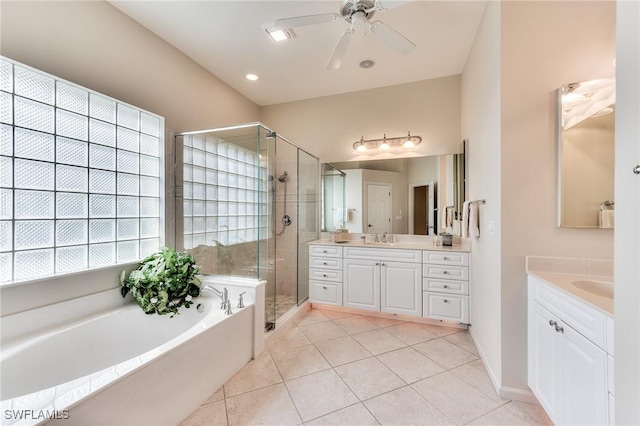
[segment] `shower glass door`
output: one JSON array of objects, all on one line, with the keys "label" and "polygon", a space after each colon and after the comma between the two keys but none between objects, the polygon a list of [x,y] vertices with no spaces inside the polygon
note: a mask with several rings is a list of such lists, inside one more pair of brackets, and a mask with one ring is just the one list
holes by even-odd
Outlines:
[{"label": "shower glass door", "polygon": [[298,263],[297,286],[297,303],[299,304],[309,298],[309,242],[318,239],[319,235],[319,202],[320,198],[319,183],[319,160],[311,155],[302,150],[298,149],[298,243],[297,251]]}]

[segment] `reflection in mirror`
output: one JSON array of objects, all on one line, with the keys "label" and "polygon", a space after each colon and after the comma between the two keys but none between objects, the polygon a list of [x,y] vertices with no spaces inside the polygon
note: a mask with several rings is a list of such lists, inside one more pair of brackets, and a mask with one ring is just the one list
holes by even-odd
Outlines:
[{"label": "reflection in mirror", "polygon": [[559,154],[559,226],[564,227],[591,228],[614,228],[614,134],[615,112],[615,79],[601,79],[563,85],[560,90],[559,109],[560,113],[558,138]]},{"label": "reflection in mirror", "polygon": [[[464,154],[451,154],[439,156],[332,163],[332,166],[345,173],[345,194],[344,227],[352,233],[382,233],[386,231],[395,234],[437,235],[446,231],[460,236],[460,226],[462,206],[464,199]],[[324,190],[322,198],[328,198]],[[323,205],[323,213],[327,209]]]},{"label": "reflection in mirror", "polygon": [[346,174],[329,163],[323,163],[321,167],[321,228],[322,232],[332,231],[346,228],[346,223],[349,213],[345,208],[345,180]]}]

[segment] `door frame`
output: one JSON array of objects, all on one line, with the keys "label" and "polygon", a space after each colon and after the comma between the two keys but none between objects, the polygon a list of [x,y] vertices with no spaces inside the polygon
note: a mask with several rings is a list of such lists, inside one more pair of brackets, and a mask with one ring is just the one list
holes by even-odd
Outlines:
[{"label": "door frame", "polygon": [[387,182],[365,181],[363,184],[363,204],[366,208],[362,209],[367,212],[363,216],[363,223],[362,225],[363,233],[370,234],[368,225],[369,223],[368,217],[369,213],[368,196],[368,186],[370,185],[387,186],[389,190],[390,195],[389,197],[390,201],[389,206],[389,233],[393,233],[393,186],[391,182]]},{"label": "door frame", "polygon": [[[434,181],[422,181],[420,182],[409,183],[408,209],[408,233],[413,236],[414,232],[414,206],[415,202],[414,197],[414,187],[427,186],[434,185]],[[428,216],[430,213],[429,208],[427,212]]]}]

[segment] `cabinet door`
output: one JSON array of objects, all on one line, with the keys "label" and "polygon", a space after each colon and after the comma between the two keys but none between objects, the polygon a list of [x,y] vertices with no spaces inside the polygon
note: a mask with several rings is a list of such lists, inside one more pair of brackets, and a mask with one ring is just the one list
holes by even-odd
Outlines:
[{"label": "cabinet door", "polygon": [[422,265],[410,263],[392,262],[381,261],[381,308],[382,312],[420,316],[422,315],[422,300],[421,295]]},{"label": "cabinet door", "polygon": [[560,349],[561,356],[558,374],[560,378],[560,392],[562,396],[560,424],[588,424],[605,425],[608,421],[608,395],[606,378],[607,356],[605,352],[569,326],[565,325],[559,333],[562,342]]},{"label": "cabinet door", "polygon": [[555,424],[559,423],[559,411],[560,391],[558,370],[559,370],[560,339],[561,335],[555,329],[555,324],[561,325],[560,320],[536,302],[530,301],[529,306],[528,337],[528,384],[540,403]]},{"label": "cabinet door", "polygon": [[343,302],[343,306],[356,308],[380,311],[380,261],[364,260],[345,259],[343,263],[344,267]]}]

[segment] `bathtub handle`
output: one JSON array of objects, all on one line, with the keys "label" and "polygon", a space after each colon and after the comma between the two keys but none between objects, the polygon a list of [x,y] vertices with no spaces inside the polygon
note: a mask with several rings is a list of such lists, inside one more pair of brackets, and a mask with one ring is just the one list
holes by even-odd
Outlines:
[{"label": "bathtub handle", "polygon": [[246,292],[246,291],[239,294],[239,300],[237,306],[238,309],[244,308],[243,297],[243,296]]}]

